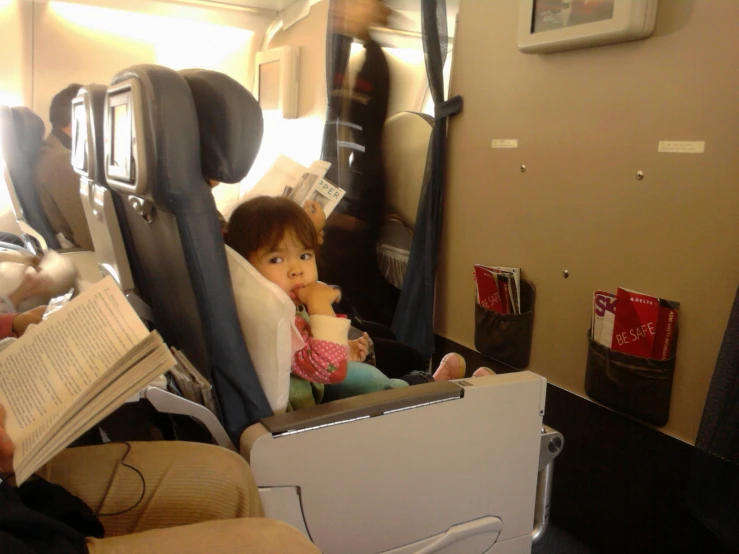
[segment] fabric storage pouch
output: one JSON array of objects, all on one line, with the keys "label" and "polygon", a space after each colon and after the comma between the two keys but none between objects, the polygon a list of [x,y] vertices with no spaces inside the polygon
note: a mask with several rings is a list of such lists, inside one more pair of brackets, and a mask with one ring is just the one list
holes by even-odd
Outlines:
[{"label": "fabric storage pouch", "polygon": [[630,415],[657,426],[664,426],[668,421],[675,362],[675,357],[665,360],[650,359],[617,352],[599,343],[588,337],[589,343],[585,384],[585,390],[588,396],[616,410]]},{"label": "fabric storage pouch", "polygon": [[495,360],[518,369],[524,369],[529,365],[533,329],[535,290],[533,283],[522,279],[520,283],[521,293],[521,314],[501,314],[482,307],[475,301],[475,348],[482,354]]}]

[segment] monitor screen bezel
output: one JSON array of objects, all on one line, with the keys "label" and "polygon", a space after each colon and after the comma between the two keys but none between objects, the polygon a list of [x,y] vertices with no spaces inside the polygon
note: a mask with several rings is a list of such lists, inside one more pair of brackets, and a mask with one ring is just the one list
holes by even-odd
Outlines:
[{"label": "monitor screen bezel", "polygon": [[283,119],[294,119],[298,117],[299,71],[300,48],[296,46],[284,46],[256,53],[254,94],[262,107],[262,102],[260,97],[261,83],[261,66],[275,62],[279,62],[278,111]]},{"label": "monitor screen bezel", "polygon": [[658,0],[614,0],[613,16],[609,19],[535,32],[534,29],[537,0],[519,0],[518,47],[522,53],[547,53],[601,45],[645,38],[651,34],[655,24]]},{"label": "monitor screen bezel", "polygon": [[[105,147],[104,172],[106,180],[109,186],[126,194],[131,194],[141,197],[146,197],[148,193],[148,176],[151,171],[146,154],[147,140],[148,136],[145,127],[145,107],[143,103],[143,90],[141,82],[134,76],[109,87],[106,93],[104,128],[104,143]],[[111,103],[120,93],[130,92],[129,114],[131,118],[132,140],[132,148],[128,179],[119,178],[115,170],[111,173],[110,168],[112,131],[111,116]]]}]

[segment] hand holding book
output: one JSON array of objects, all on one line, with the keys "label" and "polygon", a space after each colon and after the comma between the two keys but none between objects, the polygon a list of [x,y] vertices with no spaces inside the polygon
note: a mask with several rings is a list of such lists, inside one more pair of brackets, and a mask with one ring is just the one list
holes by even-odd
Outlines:
[{"label": "hand holding book", "polygon": [[0,354],[0,404],[8,411],[4,430],[15,445],[14,462],[17,480],[20,484],[71,442],[116,409],[132,396],[174,365],[175,361],[157,333],[149,333],[112,279],[108,277],[92,286],[46,320],[32,328]]}]

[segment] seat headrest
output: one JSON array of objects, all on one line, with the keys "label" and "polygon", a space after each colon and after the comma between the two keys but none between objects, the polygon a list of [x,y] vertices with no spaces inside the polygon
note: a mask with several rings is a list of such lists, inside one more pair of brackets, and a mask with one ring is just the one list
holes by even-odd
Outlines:
[{"label": "seat headrest", "polygon": [[387,181],[387,201],[398,213],[407,225],[414,227],[421,194],[429,170],[431,138],[433,127],[433,119],[427,115],[411,112],[401,112],[390,117],[384,125],[383,140],[383,150]]},{"label": "seat headrest", "polygon": [[[200,161],[197,114],[190,90],[184,78],[176,71],[162,66],[148,65],[137,65],[124,70],[114,76],[106,94],[106,109],[113,96],[130,86],[132,93],[132,125],[135,138],[131,163],[131,168],[135,167],[134,181],[131,186],[118,182],[107,172],[106,177],[109,186],[126,194],[134,194],[148,200],[153,200],[159,208],[171,209],[174,204],[197,206],[207,196],[213,196],[203,177]],[[106,152],[113,137],[106,136]],[[111,129],[107,124],[104,132],[110,133]],[[105,118],[111,115],[106,111]]]},{"label": "seat headrest", "polygon": [[207,178],[226,183],[236,183],[241,181],[248,173],[259,151],[263,134],[263,117],[258,102],[249,91],[236,81],[223,73],[207,70],[193,69],[180,72],[190,87],[196,108],[200,133],[200,143],[203,175]]},{"label": "seat headrest", "polygon": [[13,107],[4,113],[1,132],[3,148],[7,159],[11,157],[7,154],[12,151],[23,153],[30,161],[34,159],[44,139],[45,126],[41,118],[27,107]]}]

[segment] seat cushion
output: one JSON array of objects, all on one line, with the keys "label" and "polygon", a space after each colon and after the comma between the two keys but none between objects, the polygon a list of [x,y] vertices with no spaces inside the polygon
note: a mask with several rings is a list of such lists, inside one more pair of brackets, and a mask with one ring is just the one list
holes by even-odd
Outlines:
[{"label": "seat cushion", "polygon": [[230,247],[226,246],[226,252],[238,316],[245,341],[260,382],[274,413],[282,413],[286,410],[289,394],[293,333],[299,341],[301,337],[294,325],[295,313],[295,306],[288,296],[275,284],[267,280],[246,260]]},{"label": "seat cushion", "polygon": [[393,207],[408,226],[414,228],[420,199],[428,169],[430,143],[433,127],[431,119],[423,114],[408,112],[401,112],[390,117],[385,123],[383,138],[383,149],[387,180],[387,203]]}]

